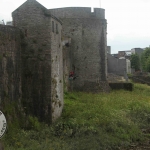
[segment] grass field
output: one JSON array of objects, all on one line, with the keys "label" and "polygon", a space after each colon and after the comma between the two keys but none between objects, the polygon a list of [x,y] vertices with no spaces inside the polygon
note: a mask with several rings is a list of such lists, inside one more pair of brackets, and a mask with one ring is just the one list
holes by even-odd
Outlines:
[{"label": "grass field", "polygon": [[122,90],[118,91],[111,91],[111,93],[103,93],[97,94],[78,92],[68,93],[64,93],[64,108],[62,116],[56,123],[51,126],[41,123],[39,123],[37,119],[33,117],[30,117],[31,127],[32,125],[32,130],[24,130],[20,128],[16,128],[13,126],[9,128],[6,134],[3,138],[2,141],[5,147],[5,150],[115,150],[129,147],[131,143],[136,143],[144,141],[150,138],[150,134],[148,133],[146,134],[142,132],[150,127],[150,86],[139,84],[135,84],[132,92]]}]

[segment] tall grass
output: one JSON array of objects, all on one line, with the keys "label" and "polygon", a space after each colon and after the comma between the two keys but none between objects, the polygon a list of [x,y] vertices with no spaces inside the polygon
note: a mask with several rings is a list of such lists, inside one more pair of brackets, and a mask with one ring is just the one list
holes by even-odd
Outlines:
[{"label": "tall grass", "polygon": [[[142,130],[150,127],[150,87],[145,85],[135,84],[132,92],[121,90],[117,91],[113,91],[109,94],[103,93],[97,94],[78,92],[64,93],[65,103],[63,111],[62,116],[56,123],[51,126],[46,125],[41,123],[39,128],[39,123],[35,122],[35,124],[38,124],[38,130],[31,130],[27,131],[20,129],[15,130],[9,134],[9,131],[4,137],[3,141],[7,150],[64,150],[106,150],[116,150],[122,147],[128,147],[130,143],[142,141],[146,138],[150,138],[149,134],[146,135],[142,133]],[[34,121],[31,121],[34,127]]]}]

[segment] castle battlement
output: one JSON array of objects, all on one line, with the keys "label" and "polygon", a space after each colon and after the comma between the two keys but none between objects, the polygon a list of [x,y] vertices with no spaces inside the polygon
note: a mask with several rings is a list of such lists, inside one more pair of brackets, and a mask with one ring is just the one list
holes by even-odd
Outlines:
[{"label": "castle battlement", "polygon": [[60,18],[92,18],[105,19],[105,10],[101,8],[94,8],[94,12],[91,12],[91,8],[89,7],[67,7],[65,8],[61,8],[49,9],[49,10],[51,13],[52,14],[57,17]]}]

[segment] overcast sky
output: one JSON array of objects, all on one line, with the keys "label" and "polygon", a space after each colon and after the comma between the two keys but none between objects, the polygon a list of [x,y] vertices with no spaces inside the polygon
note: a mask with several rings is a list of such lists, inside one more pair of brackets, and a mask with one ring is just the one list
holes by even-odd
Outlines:
[{"label": "overcast sky", "polygon": [[[108,23],[107,28],[107,33],[108,31],[107,38],[107,45],[111,46],[112,52],[113,53],[117,53],[118,51],[125,50],[129,50],[133,48],[140,47],[142,48],[147,47],[150,45],[150,0],[100,0],[87,0],[36,0],[39,2],[47,8],[69,7],[100,7],[105,9],[106,18]],[[0,0],[0,21],[4,19],[5,22],[13,19],[11,17],[11,12],[13,11],[23,3],[27,0]]]}]

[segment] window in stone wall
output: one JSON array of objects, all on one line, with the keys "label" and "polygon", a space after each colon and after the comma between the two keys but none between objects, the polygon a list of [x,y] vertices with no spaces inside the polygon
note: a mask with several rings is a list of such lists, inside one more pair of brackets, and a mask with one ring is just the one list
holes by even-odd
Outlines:
[{"label": "window in stone wall", "polygon": [[58,34],[58,24],[56,24],[56,34]]},{"label": "window in stone wall", "polygon": [[54,32],[54,21],[52,21],[52,32]]}]

